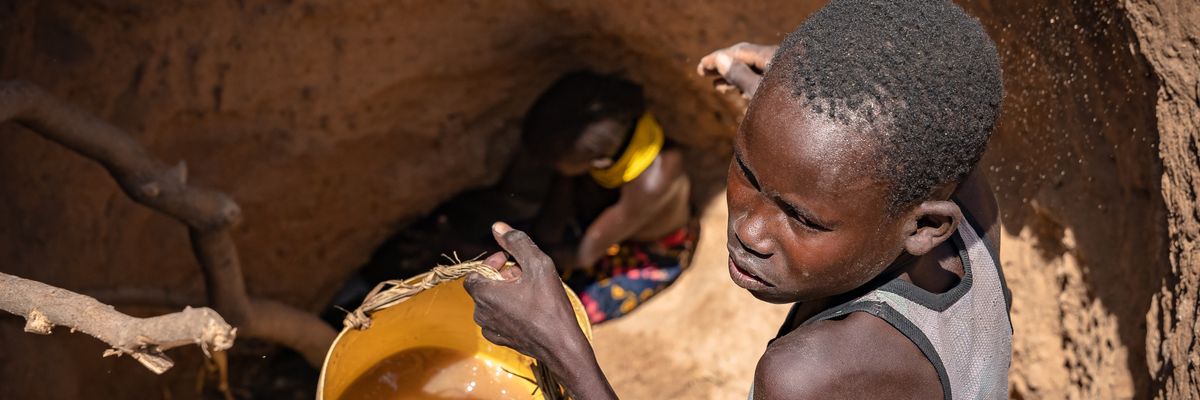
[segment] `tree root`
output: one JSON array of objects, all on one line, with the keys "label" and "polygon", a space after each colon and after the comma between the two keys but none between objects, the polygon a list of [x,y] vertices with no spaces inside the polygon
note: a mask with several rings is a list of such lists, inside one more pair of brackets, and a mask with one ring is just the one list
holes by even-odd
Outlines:
[{"label": "tree root", "polygon": [[[50,95],[35,85],[19,81],[0,82],[0,122],[11,120],[27,127],[43,136],[101,164],[130,198],[139,203],[163,213],[187,225],[193,250],[204,274],[208,299],[213,308],[246,336],[262,338],[285,345],[301,353],[310,364],[318,367],[337,333],[315,315],[275,301],[251,298],[247,293],[236,246],[228,232],[241,221],[241,211],[237,204],[224,193],[188,185],[186,163],[168,166],[154,157],[122,130]],[[29,303],[40,310],[40,303]]]},{"label": "tree root", "polygon": [[158,375],[173,366],[172,360],[163,354],[164,350],[185,345],[196,344],[207,354],[225,350],[232,346],[237,330],[228,324],[216,312],[208,308],[186,308],[179,312],[148,318],[137,318],[118,312],[112,307],[87,296],[11,275],[0,273],[0,309],[26,317],[26,332],[45,335],[50,334],[54,326],[63,326],[86,333],[108,344],[112,348],[105,351],[104,356],[127,354]]}]

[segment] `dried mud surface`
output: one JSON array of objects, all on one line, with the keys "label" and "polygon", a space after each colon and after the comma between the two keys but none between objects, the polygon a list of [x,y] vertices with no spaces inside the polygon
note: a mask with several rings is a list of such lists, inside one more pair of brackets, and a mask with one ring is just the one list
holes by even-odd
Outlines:
[{"label": "dried mud surface", "polygon": [[1137,33],[1138,42],[1160,83],[1156,96],[1157,133],[1160,139],[1160,155],[1164,169],[1162,192],[1167,207],[1169,275],[1163,278],[1153,298],[1150,313],[1146,314],[1148,335],[1146,344],[1147,356],[1146,360],[1152,380],[1151,386],[1156,398],[1189,399],[1200,398],[1200,374],[1197,370],[1197,336],[1200,313],[1197,308],[1200,285],[1200,261],[1197,240],[1200,235],[1200,217],[1197,206],[1197,191],[1200,185],[1200,70],[1200,6],[1193,1],[1126,1],[1131,23]]}]

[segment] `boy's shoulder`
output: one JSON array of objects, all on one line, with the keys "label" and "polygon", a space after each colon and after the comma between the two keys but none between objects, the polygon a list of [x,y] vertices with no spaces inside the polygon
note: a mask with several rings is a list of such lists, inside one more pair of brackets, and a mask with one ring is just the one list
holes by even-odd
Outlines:
[{"label": "boy's shoulder", "polygon": [[636,178],[621,187],[623,195],[631,194],[657,197],[673,190],[679,183],[680,179],[686,179],[682,152],[677,149],[668,149],[661,152],[652,164]]},{"label": "boy's shoulder", "polygon": [[758,362],[754,380],[754,394],[756,399],[844,398],[849,399],[872,398],[940,398],[943,392],[934,367],[913,342],[883,320],[859,311],[839,320],[819,321],[799,327],[773,342]]}]

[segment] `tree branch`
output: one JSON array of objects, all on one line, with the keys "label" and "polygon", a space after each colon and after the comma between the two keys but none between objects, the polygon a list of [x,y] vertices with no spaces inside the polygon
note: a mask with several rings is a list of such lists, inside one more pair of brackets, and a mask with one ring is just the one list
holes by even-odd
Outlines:
[{"label": "tree branch", "polygon": [[87,296],[0,272],[0,309],[26,318],[25,332],[47,335],[51,333],[54,326],[64,326],[81,331],[106,343],[111,347],[104,356],[128,354],[155,373],[161,374],[172,366],[173,362],[163,354],[163,350],[196,343],[207,354],[225,350],[232,346],[237,330],[228,324],[216,312],[208,308],[186,308],[182,311],[149,318],[135,318],[119,312],[112,307]]},{"label": "tree branch", "polygon": [[194,253],[204,273],[208,298],[212,306],[233,325],[239,327],[244,335],[271,340],[299,351],[311,365],[319,366],[337,332],[314,315],[277,302],[251,299],[246,290],[236,247],[228,232],[241,221],[241,211],[237,204],[222,192],[187,185],[187,169],[184,163],[169,167],[149,154],[145,149],[122,130],[50,95],[34,85],[19,81],[0,82],[0,122],[12,120],[29,128],[45,137],[103,165],[127,195],[135,201],[187,224]]}]

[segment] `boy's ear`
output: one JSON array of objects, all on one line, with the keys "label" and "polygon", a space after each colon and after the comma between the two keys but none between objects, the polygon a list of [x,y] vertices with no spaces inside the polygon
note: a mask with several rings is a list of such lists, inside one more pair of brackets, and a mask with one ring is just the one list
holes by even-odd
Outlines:
[{"label": "boy's ear", "polygon": [[920,203],[909,212],[906,230],[909,234],[905,240],[905,248],[907,252],[915,256],[923,255],[929,252],[950,238],[956,230],[961,216],[961,211],[957,204],[951,201],[939,200],[931,200]]}]

